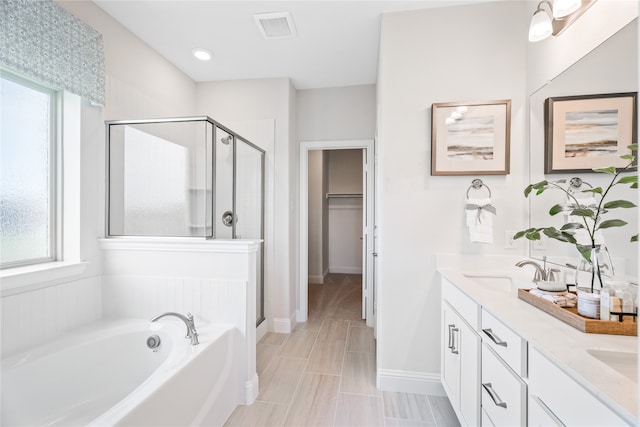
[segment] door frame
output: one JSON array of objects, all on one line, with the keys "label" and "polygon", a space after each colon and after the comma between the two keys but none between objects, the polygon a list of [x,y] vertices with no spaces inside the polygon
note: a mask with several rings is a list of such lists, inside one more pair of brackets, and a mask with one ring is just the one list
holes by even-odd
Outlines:
[{"label": "door frame", "polygon": [[363,190],[367,206],[363,206],[363,212],[366,212],[366,219],[363,213],[363,227],[371,231],[362,237],[366,243],[366,255],[363,259],[363,287],[367,292],[362,296],[366,298],[367,326],[374,326],[375,321],[373,305],[374,301],[373,260],[374,236],[374,187],[375,179],[374,156],[374,139],[363,139],[359,140],[305,141],[300,143],[300,168],[299,189],[300,193],[299,202],[300,219],[299,224],[299,249],[300,257],[298,273],[298,301],[297,322],[305,322],[308,318],[308,188],[308,151],[323,150],[364,149],[366,156],[366,170],[363,166],[363,178],[368,175],[368,185],[364,185]]}]

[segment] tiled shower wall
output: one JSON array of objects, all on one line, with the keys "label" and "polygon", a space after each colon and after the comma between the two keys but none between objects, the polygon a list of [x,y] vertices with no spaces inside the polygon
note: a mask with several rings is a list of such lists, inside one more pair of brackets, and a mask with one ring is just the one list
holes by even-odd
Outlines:
[{"label": "tiled shower wall", "polygon": [[7,296],[1,298],[1,318],[2,322],[1,331],[1,356],[4,357],[50,341],[75,328],[102,318],[102,303],[101,276],[95,276],[18,294]]}]

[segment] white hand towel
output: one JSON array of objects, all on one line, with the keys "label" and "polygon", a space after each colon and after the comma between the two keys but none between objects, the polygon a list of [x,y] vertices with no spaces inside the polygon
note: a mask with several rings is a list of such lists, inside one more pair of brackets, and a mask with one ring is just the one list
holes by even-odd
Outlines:
[{"label": "white hand towel", "polygon": [[495,215],[495,209],[491,204],[491,198],[485,198],[483,199],[467,199],[465,207],[466,219],[466,223],[469,229],[470,237],[470,242],[481,243],[493,243],[493,215]]},{"label": "white hand towel", "polygon": [[565,308],[575,307],[577,303],[577,295],[570,293],[563,293],[563,295],[551,295],[543,292],[537,289],[529,290],[530,294],[534,295]]}]

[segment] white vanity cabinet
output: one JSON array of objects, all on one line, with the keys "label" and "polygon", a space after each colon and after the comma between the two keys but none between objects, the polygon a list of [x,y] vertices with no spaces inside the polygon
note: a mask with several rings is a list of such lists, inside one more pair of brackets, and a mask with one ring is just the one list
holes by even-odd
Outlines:
[{"label": "white vanity cabinet", "polygon": [[528,422],[530,426],[550,425],[583,426],[629,426],[626,422],[585,389],[535,348],[529,350],[529,400],[533,410],[530,409]]},{"label": "white vanity cabinet", "polygon": [[442,286],[442,354],[441,361],[442,383],[460,422],[470,426],[480,426],[480,356],[481,340],[477,332],[479,316],[479,306],[447,281],[443,279]]}]

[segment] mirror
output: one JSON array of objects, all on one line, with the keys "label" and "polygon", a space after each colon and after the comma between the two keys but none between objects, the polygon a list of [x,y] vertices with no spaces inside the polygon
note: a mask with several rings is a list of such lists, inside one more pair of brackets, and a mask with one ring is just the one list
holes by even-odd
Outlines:
[{"label": "mirror", "polygon": [[[611,179],[611,175],[592,172],[558,173],[544,175],[545,137],[544,105],[547,98],[577,95],[607,94],[638,91],[638,19],[635,19],[580,60],[560,74],[547,84],[530,95],[530,182],[535,183],[545,179],[550,180],[566,179],[568,183],[571,178],[578,177],[594,187],[602,186],[606,188]],[[629,223],[623,227],[603,230],[604,242],[612,256],[617,275],[621,274],[636,282],[638,274],[638,243],[629,243],[630,237],[638,233],[638,208],[633,209],[616,209],[607,214],[605,219],[621,219]],[[559,229],[565,221],[564,215],[549,216],[549,209],[557,203],[563,203],[565,199],[564,192],[547,190],[542,195],[529,195],[529,227],[540,227],[555,226]],[[540,242],[530,242],[530,256],[536,258],[546,256],[563,264],[567,262],[576,264],[580,256],[574,246],[544,237]],[[638,205],[638,191],[621,185],[614,187],[606,201],[622,199],[629,200]]]}]

